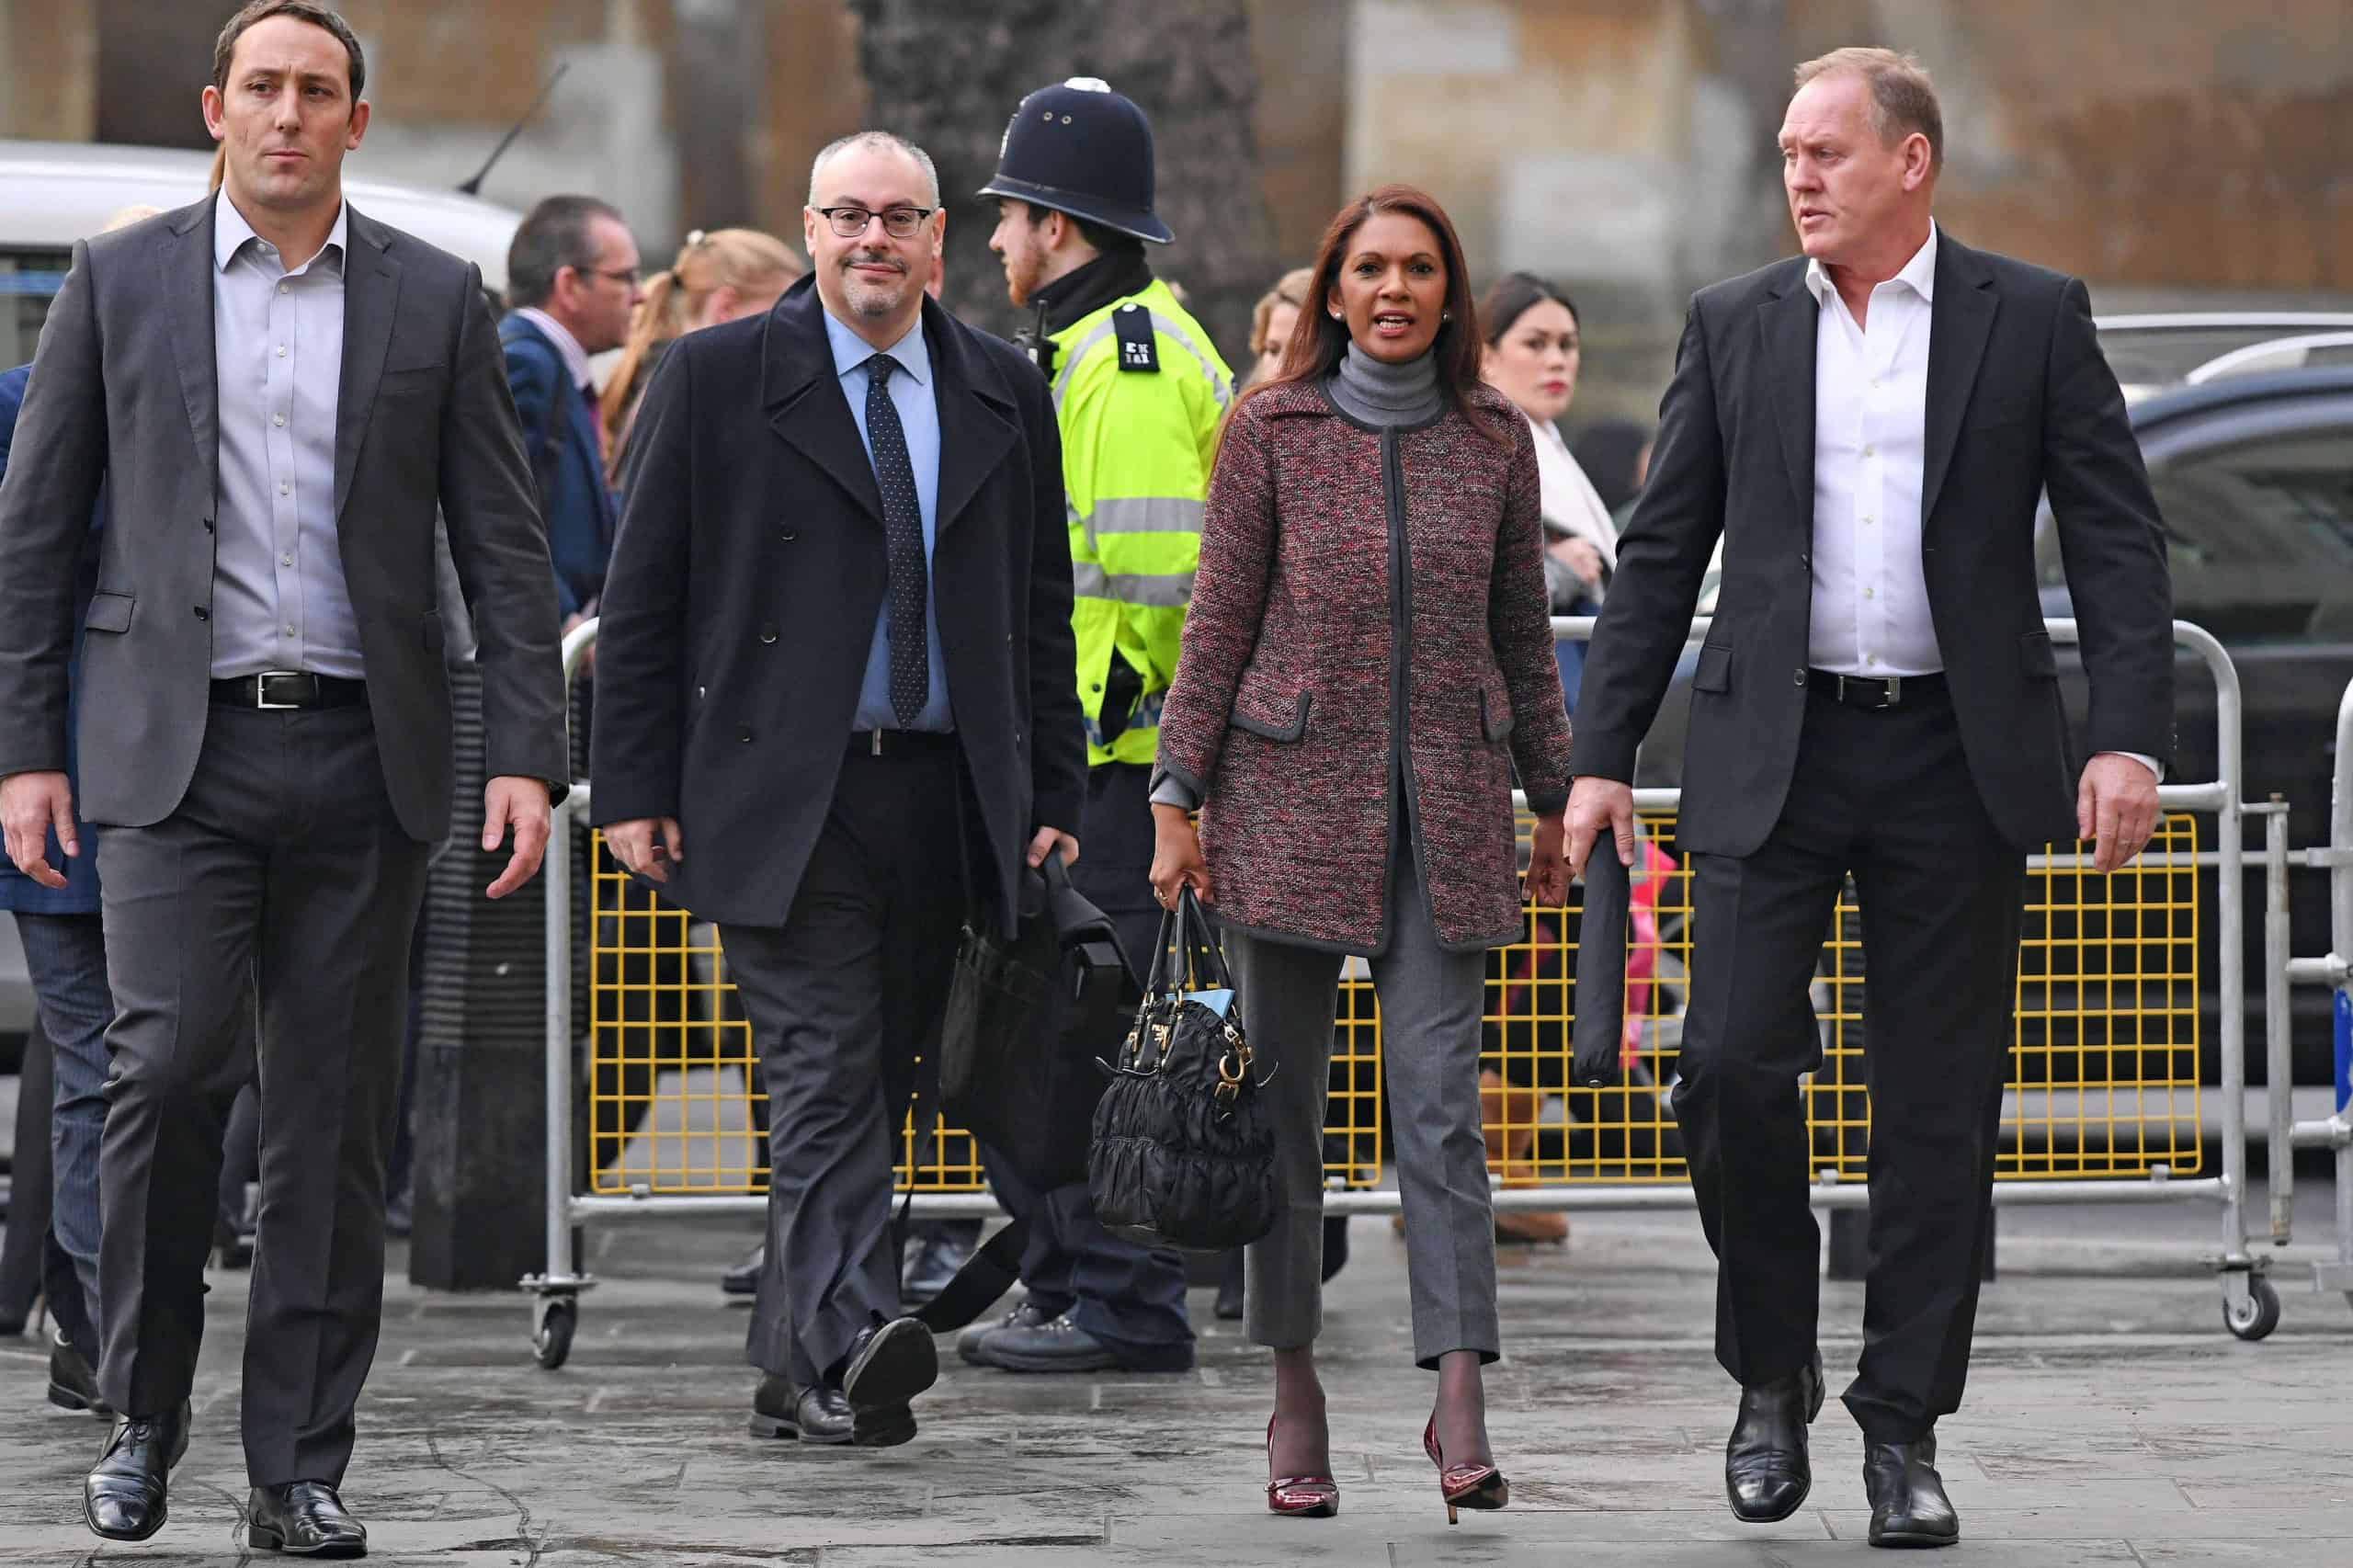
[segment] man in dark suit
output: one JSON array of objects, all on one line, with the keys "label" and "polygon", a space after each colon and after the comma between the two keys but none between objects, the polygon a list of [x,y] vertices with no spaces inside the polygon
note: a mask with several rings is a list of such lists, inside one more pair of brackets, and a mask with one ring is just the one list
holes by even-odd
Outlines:
[{"label": "man in dark suit", "polygon": [[618,210],[593,197],[563,195],[544,199],[526,216],[509,246],[508,313],[498,325],[511,392],[522,426],[557,581],[558,608],[565,631],[595,611],[611,550],[615,522],[589,367],[591,356],[620,346],[627,336],[633,307],[642,297],[638,248]]},{"label": "man in dark suit", "polygon": [[168,1470],[186,1447],[222,1130],[207,1088],[237,1048],[250,971],[259,983],[264,1225],[255,1262],[242,1392],[252,1545],[356,1556],[366,1538],[336,1496],[377,1334],[382,1285],[384,1148],[390,1139],[408,952],[429,849],[449,828],[453,741],[434,574],[437,503],[479,625],[489,757],[484,848],[515,833],[515,856],[489,892],[504,896],[536,872],[564,752],[553,588],[497,342],[474,267],[347,208],[339,168],[367,127],[362,51],[342,18],[306,0],[255,0],[222,29],[203,108],[227,158],[219,196],[80,245],[44,330],[0,504],[0,810],[9,858],[45,886],[63,881],[44,853],[52,823],[68,858],[81,854],[64,767],[74,562],[102,472],[112,501],[77,678],[82,809],[99,835],[108,976],[117,1009],[102,1158],[101,1392],[121,1416],[85,1488],[87,1521],[108,1539],[144,1540],[165,1522]]},{"label": "man in dark suit", "polygon": [[830,145],[816,160],[803,227],[815,270],[767,314],[682,337],[657,370],[636,428],[643,450],[605,591],[593,743],[594,814],[620,861],[720,928],[728,969],[745,997],[769,1096],[771,1176],[767,1257],[746,1351],[766,1375],[755,1395],[755,1435],[881,1447],[914,1436],[910,1401],[937,1376],[932,1335],[903,1311],[890,1217],[894,1148],[920,1055],[935,1037],[966,909],[1010,931],[1022,874],[1058,848],[1071,858],[1084,790],[1083,736],[1072,681],[1072,583],[1055,415],[1044,380],[1013,347],[958,324],[924,293],[945,229],[932,162],[899,137],[870,132]]},{"label": "man in dark suit", "polygon": [[[1706,1232],[1720,1261],[1717,1356],[1744,1389],[1726,1467],[1733,1511],[1747,1521],[1787,1517],[1811,1485],[1804,1431],[1823,1395],[1816,1332],[1819,1235],[1807,1198],[1809,1147],[1798,1081],[1820,1061],[1807,987],[1840,885],[1851,870],[1862,901],[1871,1199],[1864,1352],[1845,1402],[1863,1430],[1875,1545],[1942,1545],[1959,1527],[1934,1468],[1934,1423],[1961,1402],[1986,1240],[2027,856],[2049,842],[2092,836],[2103,873],[2137,855],[2154,829],[2160,767],[2173,748],[2173,654],[2168,574],[2148,481],[2078,280],[1962,246],[1930,220],[1943,129],[1933,89],[1915,61],[1880,50],[1844,50],[1802,67],[1779,142],[1802,256],[1698,293],[1686,324],[1652,467],[1586,665],[1575,740],[1571,858],[1577,869],[1602,832],[1631,865],[1633,761],[1685,642],[1698,583],[1721,536],[1725,576],[1698,663],[1678,836],[1694,863],[1696,959],[1675,1100]],[[2033,526],[2048,486],[2092,689],[2088,762],[2076,772],[2036,591]]]}]

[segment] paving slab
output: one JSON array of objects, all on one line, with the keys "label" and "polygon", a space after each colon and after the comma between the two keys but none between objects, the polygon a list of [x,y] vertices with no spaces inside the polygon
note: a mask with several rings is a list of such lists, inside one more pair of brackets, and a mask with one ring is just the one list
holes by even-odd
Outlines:
[{"label": "paving slab", "polygon": [[[1261,1499],[1270,1362],[1195,1295],[1201,1364],[1186,1375],[1029,1378],[966,1368],[949,1352],[913,1445],[875,1453],[809,1449],[750,1437],[744,1310],[722,1300],[715,1277],[746,1243],[741,1221],[681,1220],[591,1232],[594,1272],[570,1364],[552,1372],[533,1364],[523,1297],[430,1295],[406,1284],[397,1257],[347,1497],[372,1529],[374,1562],[519,1568],[807,1564],[814,1568],[1318,1565],[1372,1568],[1583,1563],[1649,1568],[1800,1568],[1870,1562],[1859,1436],[1834,1401],[1813,1430],[1817,1486],[1804,1511],[1776,1527],[1740,1527],[1722,1503],[1721,1453],[1733,1393],[1711,1357],[1712,1265],[1688,1215],[1578,1215],[1569,1246],[1511,1250],[1501,1270],[1507,1358],[1490,1371],[1490,1428],[1514,1487],[1513,1507],[1447,1528],[1418,1437],[1435,1381],[1413,1369],[1402,1245],[1384,1220],[1355,1221],[1352,1260],[1329,1294],[1324,1354],[1343,1514],[1329,1522],[1271,1519]],[[2246,1346],[2222,1331],[2205,1210],[2182,1210],[2166,1225],[2116,1209],[2004,1216],[2001,1279],[1987,1290],[1969,1401],[1940,1427],[1940,1461],[1965,1527],[1953,1568],[2346,1568],[2353,1563],[2352,1313],[2337,1299],[2292,1295],[2278,1335]],[[80,1522],[79,1485],[104,1428],[42,1402],[44,1353],[29,1340],[0,1343],[0,1564],[238,1563],[244,1476],[234,1428],[245,1277],[216,1272],[190,1452],[175,1477],[172,1522],[149,1544],[103,1547]],[[1859,1349],[1860,1288],[1824,1284],[1823,1348],[1839,1383]]]}]

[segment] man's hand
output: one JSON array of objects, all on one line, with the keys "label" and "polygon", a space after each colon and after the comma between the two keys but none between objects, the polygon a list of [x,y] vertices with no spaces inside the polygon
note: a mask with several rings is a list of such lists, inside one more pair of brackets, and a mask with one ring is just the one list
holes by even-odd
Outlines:
[{"label": "man's hand", "polygon": [[4,827],[6,853],[18,870],[40,885],[52,890],[65,888],[67,880],[61,869],[51,867],[46,860],[47,837],[53,825],[65,857],[79,858],[80,848],[74,828],[71,786],[63,771],[18,772],[0,781],[0,827]]},{"label": "man's hand", "polygon": [[1027,863],[1031,869],[1041,868],[1048,855],[1058,850],[1065,866],[1074,864],[1079,857],[1080,847],[1078,839],[1074,835],[1051,827],[1040,827],[1027,853]]},{"label": "man's hand", "polygon": [[1565,813],[1537,817],[1533,829],[1530,862],[1523,881],[1529,901],[1541,907],[1558,908],[1563,906],[1572,879],[1564,852]]},{"label": "man's hand", "polygon": [[482,847],[486,853],[498,849],[511,823],[514,829],[514,848],[506,870],[485,890],[493,900],[505,897],[528,882],[540,869],[551,832],[551,811],[548,787],[543,780],[515,776],[494,777],[485,787],[485,813]]},{"label": "man's hand", "polygon": [[2084,769],[2078,793],[2078,836],[2095,839],[2094,870],[2104,874],[2117,870],[2139,854],[2152,837],[2159,812],[2156,776],[2141,761],[2114,752],[2093,756]]},{"label": "man's hand", "polygon": [[679,823],[674,817],[631,819],[608,825],[603,831],[608,848],[627,870],[665,885],[669,880],[668,866],[683,862],[683,841]]},{"label": "man's hand", "polygon": [[1582,878],[1597,839],[1605,830],[1613,834],[1618,859],[1630,869],[1633,866],[1635,843],[1631,786],[1623,782],[1590,776],[1575,778],[1565,815],[1568,864],[1572,877]]}]

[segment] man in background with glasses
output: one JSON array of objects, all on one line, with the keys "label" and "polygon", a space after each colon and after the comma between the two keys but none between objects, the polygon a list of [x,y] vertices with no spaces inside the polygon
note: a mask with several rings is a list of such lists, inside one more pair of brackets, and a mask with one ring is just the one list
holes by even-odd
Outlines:
[{"label": "man in background with glasses", "polygon": [[874,131],[835,142],[815,159],[803,232],[814,268],[768,313],[683,336],[655,371],[632,440],[644,443],[604,593],[593,743],[594,818],[621,864],[719,929],[728,973],[745,1000],[770,1100],[769,1233],[746,1356],[765,1374],[753,1401],[755,1436],[887,1447],[915,1435],[911,1403],[938,1375],[932,1332],[904,1312],[892,1223],[893,1169],[919,1057],[931,1056],[966,915],[1011,932],[1022,878],[1052,852],[1075,859],[1086,757],[1073,680],[1072,583],[1059,437],[1048,386],[1017,349],[957,322],[926,296],[945,233],[937,174],[920,148]]},{"label": "man in background with glasses", "polygon": [[508,313],[500,324],[499,335],[545,521],[564,632],[595,613],[616,528],[616,505],[608,486],[589,359],[626,342],[635,307],[642,299],[639,251],[619,210],[587,195],[558,195],[541,200],[525,218],[509,245]]}]

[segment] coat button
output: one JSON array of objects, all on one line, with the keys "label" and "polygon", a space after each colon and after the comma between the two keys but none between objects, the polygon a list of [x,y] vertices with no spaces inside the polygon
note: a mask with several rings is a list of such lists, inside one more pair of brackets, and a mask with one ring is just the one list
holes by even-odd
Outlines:
[{"label": "coat button", "polygon": [[1799,667],[1793,673],[1793,685],[1803,687],[1807,683],[1807,670],[1803,667]]},{"label": "coat button", "polygon": [[195,618],[201,621],[209,619],[209,609],[203,605],[192,606]]},{"label": "coat button", "polygon": [[740,744],[749,744],[754,738],[752,729],[748,726],[738,726],[736,732],[736,737]]},{"label": "coat button", "polygon": [[758,632],[759,640],[763,644],[772,644],[777,642],[779,633],[774,624],[764,624]]},{"label": "coat button", "polygon": [[202,526],[206,531],[210,532],[214,530],[215,526],[213,518],[206,517],[201,519]]},{"label": "coat button", "polygon": [[779,538],[782,542],[789,543],[797,541],[798,535],[796,531],[787,529],[779,531]]}]

